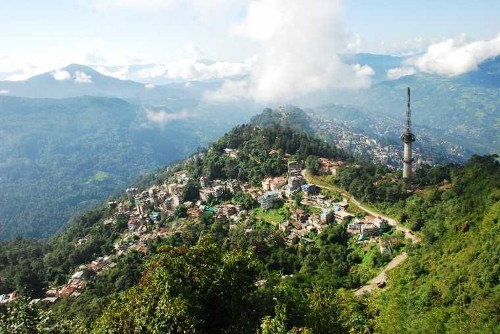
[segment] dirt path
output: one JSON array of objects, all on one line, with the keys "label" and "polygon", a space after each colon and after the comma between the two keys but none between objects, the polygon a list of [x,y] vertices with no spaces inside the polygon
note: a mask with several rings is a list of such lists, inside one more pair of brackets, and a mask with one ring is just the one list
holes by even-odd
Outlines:
[{"label": "dirt path", "polygon": [[387,272],[392,269],[396,267],[406,260],[407,256],[408,256],[406,252],[403,252],[390,261],[384,269],[374,278],[369,281],[364,285],[360,288],[354,291],[355,295],[359,296],[365,293],[369,293],[373,290],[378,288],[377,284],[381,282],[385,282],[387,279]]},{"label": "dirt path", "polygon": [[[406,238],[410,239],[414,243],[420,242],[420,238],[414,234],[407,228],[398,223],[395,219],[382,214],[367,207],[354,198],[351,194],[344,190],[331,185],[319,184],[315,184],[321,188],[324,188],[341,192],[343,196],[350,200],[355,206],[373,216],[379,217],[386,220],[392,226],[397,230],[402,231]],[[360,288],[354,291],[355,295],[359,296],[365,293],[369,293],[374,289],[378,288],[377,284],[387,280],[387,272],[404,262],[409,255],[405,252],[397,256],[389,262],[383,270],[374,278],[369,281]],[[305,168],[302,172],[302,174],[309,184],[314,184],[308,177]]]}]

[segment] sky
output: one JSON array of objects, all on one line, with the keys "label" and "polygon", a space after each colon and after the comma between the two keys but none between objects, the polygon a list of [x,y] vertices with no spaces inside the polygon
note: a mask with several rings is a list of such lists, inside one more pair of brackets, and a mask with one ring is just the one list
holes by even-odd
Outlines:
[{"label": "sky", "polygon": [[[73,63],[108,66],[99,70],[119,78],[151,81],[157,76],[183,80],[201,80],[229,78],[240,75],[250,76],[248,80],[228,80],[221,91],[215,92],[209,98],[228,99],[250,94],[255,99],[266,100],[285,97],[298,91],[313,91],[327,87],[364,87],[369,85],[373,70],[361,63],[354,67],[345,64],[336,56],[341,53],[364,52],[409,56],[406,64],[387,73],[389,80],[420,71],[452,76],[475,69],[480,62],[500,54],[500,0],[445,0],[422,1],[390,0],[122,0],[17,0],[0,2],[0,80],[20,80]],[[157,64],[139,72],[130,70],[132,64]],[[280,87],[283,80],[289,82],[288,87]],[[109,66],[120,66],[112,70]]]}]

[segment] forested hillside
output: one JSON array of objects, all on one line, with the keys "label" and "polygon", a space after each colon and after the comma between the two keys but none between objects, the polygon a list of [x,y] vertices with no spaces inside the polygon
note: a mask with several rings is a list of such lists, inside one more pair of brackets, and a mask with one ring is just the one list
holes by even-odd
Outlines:
[{"label": "forested hillside", "polygon": [[[230,192],[227,187],[219,197],[201,201],[201,213],[182,204],[170,215],[147,224],[147,233],[165,231],[165,237],[148,239],[145,252],[131,251],[114,256],[112,248],[133,245],[143,236],[128,231],[127,221],[121,219],[116,208],[94,210],[80,217],[68,230],[46,243],[16,240],[1,245],[0,274],[3,292],[15,289],[27,297],[41,296],[48,287],[63,282],[81,265],[111,252],[115,266],[98,274],[86,269],[82,272],[88,284],[78,297],[65,297],[53,304],[39,303],[31,307],[22,299],[0,306],[1,332],[20,326],[31,332],[44,332],[39,329],[43,322],[55,332],[130,333],[257,333],[426,333],[430,332],[469,333],[497,332],[499,328],[498,316],[500,255],[498,229],[500,190],[500,165],[496,156],[475,156],[464,166],[450,165],[418,171],[415,179],[416,187],[410,192],[399,179],[399,174],[380,166],[352,162],[343,167],[336,176],[316,176],[323,182],[342,187],[358,198],[392,214],[422,238],[421,244],[411,244],[400,232],[388,229],[379,238],[392,245],[393,256],[406,250],[409,259],[389,274],[388,287],[370,295],[356,296],[352,291],[365,283],[386,265],[392,256],[380,251],[377,243],[364,242],[347,233],[349,221],[326,226],[320,232],[307,234],[303,242],[294,244],[287,241],[280,224],[297,214],[319,215],[318,209],[302,200],[303,192],[292,193],[264,211],[249,194],[267,177],[287,176],[287,161],[304,161],[310,172],[317,172],[316,157],[350,160],[346,154],[300,132],[277,125],[267,128],[244,125],[235,128],[215,142],[208,150],[199,152],[184,162],[170,167],[155,175],[150,185],[172,185],[179,178],[189,177],[183,192],[184,198],[198,201],[199,177],[218,182],[243,182],[247,191]],[[233,221],[223,220],[216,212],[217,207],[227,207],[241,206],[246,212]],[[325,189],[320,194],[333,201],[342,199],[340,193]],[[134,206],[124,197],[119,200],[133,210]],[[356,219],[366,214],[355,210]],[[58,319],[75,319],[60,323]]]},{"label": "forested hillside", "polygon": [[500,292],[499,278],[500,274],[500,167],[497,157],[488,156],[482,157],[475,156],[463,167],[451,167],[451,188],[438,184],[427,188],[423,193],[408,198],[402,208],[402,219],[409,220],[413,227],[422,231],[425,241],[422,246],[412,251],[410,259],[392,273],[388,290],[377,299],[379,314],[376,320],[376,330],[385,333],[426,333],[431,332],[448,333],[496,333],[500,328],[499,318]]},{"label": "forested hillside", "polygon": [[165,108],[144,108],[118,99],[87,96],[60,100],[52,99],[31,99],[12,97],[0,97],[0,184],[2,188],[0,195],[0,241],[17,236],[36,238],[53,236],[76,213],[98,204],[112,194],[125,188],[142,173],[150,172],[168,163],[185,157],[199,146],[212,140],[234,125],[237,120],[226,121],[222,120],[200,123],[202,111],[198,115],[174,112]]}]

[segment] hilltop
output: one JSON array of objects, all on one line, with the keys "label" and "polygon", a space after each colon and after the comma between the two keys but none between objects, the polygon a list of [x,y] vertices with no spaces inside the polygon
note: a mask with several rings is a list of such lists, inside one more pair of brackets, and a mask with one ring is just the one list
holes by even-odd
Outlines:
[{"label": "hilltop", "polygon": [[[15,289],[24,295],[60,301],[45,305],[55,312],[51,317],[71,316],[75,321],[61,324],[76,332],[80,323],[96,332],[149,331],[160,328],[165,332],[196,329],[205,332],[255,332],[257,328],[269,328],[273,323],[286,328],[312,329],[314,333],[349,332],[392,332],[393,325],[400,331],[411,332],[441,324],[443,331],[453,331],[467,324],[470,332],[494,331],[499,325],[494,319],[497,281],[494,266],[499,257],[495,225],[498,215],[499,164],[494,156],[474,157],[464,166],[451,165],[420,170],[415,175],[418,191],[408,193],[398,174],[382,166],[356,161],[344,152],[306,134],[275,123],[269,126],[242,125],[225,134],[208,148],[157,173],[144,187],[132,188],[103,208],[91,211],[77,219],[70,228],[47,243],[17,240],[2,245],[0,264],[2,293]],[[408,253],[406,261],[388,274],[387,288],[367,296],[355,297],[351,291],[370,281],[394,256]],[[368,214],[342,194],[346,191],[356,198],[394,217],[422,239],[421,245],[414,244],[381,218]],[[466,264],[468,277],[459,273]],[[23,309],[22,302],[7,303]],[[46,314],[36,306],[41,317]],[[417,304],[407,299],[410,294]]]}]

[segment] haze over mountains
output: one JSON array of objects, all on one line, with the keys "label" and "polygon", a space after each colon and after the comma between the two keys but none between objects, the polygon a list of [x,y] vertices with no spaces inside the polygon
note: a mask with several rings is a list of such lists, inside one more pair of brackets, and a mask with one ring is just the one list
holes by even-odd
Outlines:
[{"label": "haze over mountains", "polygon": [[[49,236],[63,226],[73,212],[99,202],[114,192],[128,186],[140,173],[151,171],[172,161],[185,157],[198,147],[206,145],[234,125],[245,122],[265,107],[275,107],[281,103],[262,103],[247,99],[232,99],[221,101],[210,99],[210,94],[224,86],[222,78],[204,81],[172,82],[163,85],[119,79],[102,74],[88,66],[74,64],[21,81],[0,81],[0,182],[4,190],[0,196],[0,239],[21,235],[32,237]],[[451,77],[420,73],[386,81],[388,70],[404,65],[405,58],[385,55],[353,54],[344,56],[345,62],[370,67],[374,71],[372,88],[356,90],[330,90],[294,99],[292,103],[301,107],[315,109],[324,104],[355,106],[358,113],[341,113],[342,108],[322,108],[338,114],[330,116],[365,122],[383,115],[403,124],[406,101],[405,90],[408,85],[412,88],[414,125],[435,129],[436,137],[454,141],[470,153],[500,153],[499,131],[500,57],[494,58],[482,63],[477,70]],[[144,66],[130,67],[139,72]]]}]

